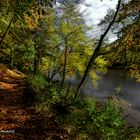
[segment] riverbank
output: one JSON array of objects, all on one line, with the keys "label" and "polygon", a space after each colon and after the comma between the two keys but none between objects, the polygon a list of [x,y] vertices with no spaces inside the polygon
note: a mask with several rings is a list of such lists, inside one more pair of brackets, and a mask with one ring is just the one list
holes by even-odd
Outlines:
[{"label": "riverbank", "polygon": [[[134,138],[138,133],[134,127],[129,127],[129,124],[123,125],[122,120],[119,114],[119,110],[115,108],[111,101],[116,102],[116,106],[121,103],[114,99],[106,104],[102,102],[96,101],[91,98],[77,98],[75,101],[72,96],[74,91],[70,89],[64,89],[60,90],[56,85],[49,85],[44,81],[43,77],[37,76],[31,76],[29,81],[27,81],[27,75],[24,74],[16,70],[11,70],[6,67],[1,65],[0,70],[0,126],[0,135],[2,140],[13,140],[17,139],[24,140],[32,139],[33,140],[37,139],[42,140],[68,140],[72,139],[81,140],[85,137],[97,139],[101,138],[104,139],[110,135],[111,135],[116,139],[118,139],[118,134],[121,139],[129,137]],[[37,100],[28,104],[24,104],[30,101],[29,97],[33,97],[35,96]],[[121,107],[127,107],[122,103]],[[31,92],[34,96],[29,96]],[[24,95],[26,91],[26,96]],[[29,86],[27,89],[27,85]],[[45,94],[45,98],[43,97]]]}]

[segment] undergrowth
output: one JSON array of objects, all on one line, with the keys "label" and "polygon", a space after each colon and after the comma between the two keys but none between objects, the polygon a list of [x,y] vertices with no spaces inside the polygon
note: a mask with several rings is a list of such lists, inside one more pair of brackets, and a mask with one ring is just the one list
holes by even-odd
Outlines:
[{"label": "undergrowth", "polygon": [[68,133],[68,139],[85,140],[91,140],[95,139],[100,140],[138,140],[140,137],[140,131],[139,129],[134,127],[130,127],[122,118],[121,116],[121,112],[118,108],[117,109],[110,98],[107,102],[96,101],[93,97],[80,97],[80,96],[75,99],[74,98],[74,89],[69,88],[65,87],[61,90],[59,83],[53,83],[49,84],[43,75],[38,75],[36,76],[31,76],[28,80],[29,87],[34,91],[34,97],[36,104],[36,111],[41,113],[45,115],[53,115],[56,123],[58,123],[59,128],[65,129]]}]

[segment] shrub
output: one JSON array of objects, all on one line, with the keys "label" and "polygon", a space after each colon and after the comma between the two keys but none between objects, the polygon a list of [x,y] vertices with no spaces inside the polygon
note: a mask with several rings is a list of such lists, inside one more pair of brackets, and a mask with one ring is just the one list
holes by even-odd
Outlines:
[{"label": "shrub", "polygon": [[73,139],[75,138],[79,140],[93,139],[112,140],[119,140],[117,139],[123,140],[136,139],[140,133],[140,131],[137,129],[133,127],[132,128],[126,125],[121,117],[121,113],[119,109],[116,108],[113,102],[114,101],[110,99],[106,102],[96,101],[98,100],[93,99],[93,97],[78,97],[74,100],[74,89],[69,88],[68,90],[65,86],[65,88],[61,89],[58,83],[48,84],[42,75],[36,75],[38,76],[33,76],[29,77],[29,79],[30,87],[36,92],[35,96],[38,101],[41,103],[37,105],[38,111],[46,112],[46,113],[48,117],[50,113],[54,118],[59,127],[67,130],[69,135],[69,139]]},{"label": "shrub", "polygon": [[[70,137],[79,137],[76,139],[99,139],[108,140],[129,139],[127,138],[135,139],[137,136],[138,132],[136,128],[131,129],[126,126],[123,119],[121,118],[121,114],[120,110],[116,108],[112,100],[111,99],[109,100],[105,103],[94,100],[92,97],[87,97],[83,98],[79,97],[76,99],[74,99],[73,94],[73,90],[70,90],[68,93],[66,89],[62,90],[58,90],[58,89],[53,87],[53,91],[51,88],[52,93],[52,97],[50,100],[50,102],[52,109],[55,113],[55,118],[60,127],[68,128]],[[130,135],[125,135],[128,134]]]},{"label": "shrub", "polygon": [[41,74],[37,74],[39,75],[28,75],[27,79],[27,83],[26,88],[24,93],[26,102],[26,104],[34,102],[43,102],[45,100],[45,96],[44,92],[46,87],[47,87],[47,82],[43,75]]},{"label": "shrub", "polygon": [[97,106],[97,101],[90,97],[86,98],[77,97],[79,98],[74,99],[73,90],[62,89],[61,91],[58,86],[52,86],[48,88],[49,92],[49,94],[47,99],[49,100],[48,103],[51,109],[54,113],[56,122],[62,127],[67,127],[71,128],[70,135],[75,135],[79,134],[79,136],[83,138],[87,138],[87,139],[93,135],[94,137],[99,138],[111,139],[112,138],[116,139],[118,135],[118,131],[122,125],[122,121],[119,110],[117,110],[111,101],[105,104],[100,103],[99,102]]}]

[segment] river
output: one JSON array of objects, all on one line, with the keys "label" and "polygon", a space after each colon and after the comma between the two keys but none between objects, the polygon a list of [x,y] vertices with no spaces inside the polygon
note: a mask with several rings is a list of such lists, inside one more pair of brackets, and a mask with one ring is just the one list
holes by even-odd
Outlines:
[{"label": "river", "polygon": [[[123,111],[123,116],[129,116],[126,118],[130,124],[135,125],[140,127],[140,83],[138,83],[133,79],[124,77],[124,73],[122,70],[114,69],[110,69],[106,74],[102,74],[100,75],[101,77],[99,81],[98,82],[98,86],[96,87],[93,85],[92,80],[88,77],[85,83],[80,92],[81,96],[93,96],[98,99],[105,100],[109,98],[107,97],[113,96],[117,97],[118,100],[119,98],[119,103]],[[80,76],[78,73],[75,78],[69,78],[66,83],[72,86],[77,86],[79,81],[80,81]],[[57,74],[54,78],[53,80],[61,80],[61,78],[59,74]]]},{"label": "river", "polygon": [[98,84],[97,88],[94,87],[91,82],[90,78],[86,81],[86,85],[85,86],[82,90],[81,93],[87,95],[92,95],[98,98],[108,98],[109,96],[116,95],[130,103],[134,108],[140,111],[140,83],[138,83],[134,80],[129,78],[124,77],[124,74],[122,70],[109,70],[106,74],[102,75],[101,74],[101,78],[98,82]]}]

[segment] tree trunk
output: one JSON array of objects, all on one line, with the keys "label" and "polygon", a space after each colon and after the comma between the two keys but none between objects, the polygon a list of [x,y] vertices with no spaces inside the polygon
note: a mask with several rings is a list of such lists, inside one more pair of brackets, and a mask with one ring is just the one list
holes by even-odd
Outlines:
[{"label": "tree trunk", "polygon": [[112,20],[108,26],[108,27],[104,33],[105,34],[101,35],[99,42],[96,48],[89,61],[86,68],[83,76],[76,90],[75,96],[74,97],[76,98],[80,91],[82,86],[83,86],[85,80],[92,66],[92,65],[97,57],[98,57],[98,54],[102,45],[104,39],[108,32],[110,28],[113,24],[115,20],[117,15],[120,8],[121,2],[121,0],[118,0],[118,3],[116,11]]},{"label": "tree trunk", "polygon": [[34,74],[37,74],[39,62],[38,57],[38,51],[36,46],[34,44],[35,51],[34,62],[33,63],[34,67],[33,72],[34,70]]},{"label": "tree trunk", "polygon": [[38,63],[36,58],[34,58],[34,71],[33,69],[35,75],[37,72],[37,66],[38,68],[37,63]]},{"label": "tree trunk", "polygon": [[51,81],[56,74],[61,70],[57,68],[50,77],[49,80]]},{"label": "tree trunk", "polygon": [[67,53],[68,49],[67,42],[67,38],[65,38],[65,49],[64,58],[64,62],[63,75],[62,76],[61,87],[63,87],[64,82],[66,73],[66,69],[67,61]]},{"label": "tree trunk", "polygon": [[8,26],[5,31],[0,41],[0,46],[1,46],[6,35],[8,31],[9,30],[12,23],[15,17],[15,14],[11,19]]},{"label": "tree trunk", "polygon": [[14,48],[12,48],[11,52],[11,56],[10,67],[12,68],[13,67],[14,59]]},{"label": "tree trunk", "polygon": [[47,73],[48,77],[49,81],[51,79],[50,76],[51,78],[51,73],[50,73],[52,62],[53,54],[55,50],[55,49],[54,47],[51,53],[49,65],[48,70],[48,75]]}]

